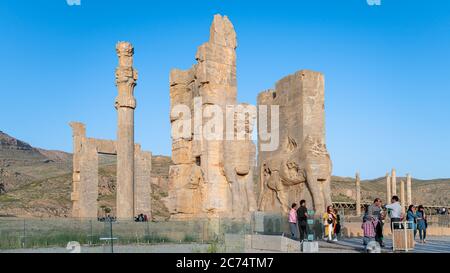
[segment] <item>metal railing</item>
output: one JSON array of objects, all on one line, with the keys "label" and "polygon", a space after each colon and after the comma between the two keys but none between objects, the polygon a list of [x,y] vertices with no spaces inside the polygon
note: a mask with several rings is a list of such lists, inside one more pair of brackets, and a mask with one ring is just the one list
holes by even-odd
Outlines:
[{"label": "metal railing", "polygon": [[[105,252],[112,252],[116,247],[130,245],[160,245],[175,244],[179,245],[196,244],[206,247],[208,252],[226,252],[227,235],[233,235],[233,252],[244,251],[246,247],[245,243],[247,236],[253,234],[276,235],[290,237],[290,232],[288,220],[288,216],[280,213],[261,213],[257,212],[245,219],[214,218],[208,219],[173,220],[158,222],[112,221],[99,221],[95,219],[51,218],[34,219],[30,218],[24,219],[5,217],[0,217],[0,249],[16,249],[49,248],[56,247],[65,248],[69,242],[76,241],[82,246],[93,247],[103,247]],[[308,235],[312,236],[309,240],[321,240],[324,235],[323,221],[320,216],[311,216],[308,223]],[[433,215],[428,217],[428,226],[450,227],[450,219],[448,215]],[[341,230],[344,231],[347,223],[356,222],[362,222],[362,217],[349,217],[340,212],[341,218]]]},{"label": "metal railing", "polygon": [[[356,202],[333,202],[333,207],[337,209],[341,209],[345,211],[347,215],[348,214],[355,213],[356,211]],[[439,210],[443,208],[447,208],[446,209],[447,214],[443,214],[445,215],[449,215],[448,213],[450,209],[449,205],[444,206],[428,205],[424,205],[424,209],[426,214],[431,215],[439,215]],[[364,209],[370,205],[372,204],[370,203],[361,203],[361,208],[364,212]]]},{"label": "metal railing", "polygon": [[115,245],[144,245],[167,244],[181,244],[194,243],[216,245],[223,244],[225,234],[234,234],[243,236],[252,232],[251,220],[219,218],[155,222],[117,221],[90,219],[56,218],[38,219],[24,219],[5,217],[0,219],[0,249],[65,247],[70,242],[74,241],[85,246],[106,246],[105,251],[109,252],[113,251]]}]

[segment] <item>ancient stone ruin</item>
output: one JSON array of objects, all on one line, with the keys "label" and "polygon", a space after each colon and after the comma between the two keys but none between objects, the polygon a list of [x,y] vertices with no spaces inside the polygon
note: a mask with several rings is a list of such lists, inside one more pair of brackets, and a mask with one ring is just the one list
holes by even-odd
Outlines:
[{"label": "ancient stone ruin", "polygon": [[116,82],[118,93],[115,104],[118,114],[118,120],[117,141],[96,139],[86,137],[86,130],[84,124],[77,122],[70,123],[73,131],[73,191],[71,197],[73,203],[72,216],[79,218],[96,218],[98,210],[97,200],[98,196],[98,154],[104,154],[117,155],[117,193],[116,197],[117,209],[116,216],[121,219],[132,219],[136,215],[141,213],[151,217],[151,201],[150,197],[151,191],[151,153],[142,151],[139,144],[134,144],[134,111],[136,104],[133,94],[137,78],[137,72],[133,67],[133,56],[134,50],[131,44],[126,42],[119,42],[116,47],[119,60],[119,65],[116,70]]},{"label": "ancient stone ruin", "polygon": [[[278,81],[275,86],[275,90],[270,90],[260,93],[258,97],[258,105],[279,105],[279,118],[278,127],[271,130],[279,130],[279,148],[273,151],[265,151],[261,148],[264,142],[260,137],[258,140],[258,168],[260,172],[260,193],[258,205],[259,210],[264,211],[287,212],[291,203],[304,199],[319,213],[325,211],[326,206],[331,204],[330,182],[332,166],[325,142],[324,78],[321,73],[305,70],[301,70]],[[269,115],[268,124],[271,124]]]},{"label": "ancient stone ruin", "polygon": [[[214,218],[219,217],[242,218],[257,210],[265,212],[288,212],[291,203],[304,199],[319,213],[323,212],[326,206],[331,204],[330,181],[332,166],[325,142],[324,77],[321,73],[305,70],[301,70],[278,81],[274,90],[262,92],[258,97],[258,107],[276,106],[279,111],[279,117],[270,112],[265,120],[258,111],[258,127],[267,122],[279,138],[276,147],[264,149],[267,139],[258,134],[258,159],[256,164],[256,149],[251,137],[253,130],[253,121],[256,115],[247,104],[237,104],[236,60],[236,34],[232,24],[226,16],[215,15],[210,30],[209,41],[199,46],[196,56],[196,63],[188,70],[173,69],[170,73],[170,91],[172,139],[172,165],[169,170],[168,195],[165,201],[172,218],[178,219],[198,217]],[[134,145],[134,111],[136,104],[133,93],[137,78],[137,73],[132,66],[133,47],[128,43],[118,43],[119,66],[116,71],[116,82],[119,92],[116,102],[118,114],[118,132],[116,141],[87,138],[84,125],[80,123],[72,123],[74,141],[73,212],[74,217],[97,217],[98,153],[117,154],[117,217],[130,218],[139,213],[150,215],[151,154],[141,151],[138,145]],[[224,126],[211,125],[213,120]]]},{"label": "ancient stone ruin", "polygon": [[[255,192],[253,186],[253,171],[255,152],[255,146],[249,137],[243,140],[221,140],[210,140],[205,138],[202,133],[202,127],[206,126],[207,120],[203,120],[198,124],[192,123],[191,132],[182,137],[174,137],[172,144],[172,158],[174,165],[170,167],[169,180],[169,196],[167,200],[167,205],[173,217],[178,218],[205,216],[225,216],[242,217],[256,209]],[[236,60],[236,34],[232,24],[226,16],[215,15],[210,30],[210,40],[199,47],[196,56],[197,63],[187,70],[173,69],[170,74],[170,88],[171,110],[178,105],[187,105],[190,109],[192,117],[196,118],[194,108],[212,105],[219,105],[224,114],[227,107],[237,105]],[[184,121],[182,116],[172,114],[170,118],[172,127],[178,127],[178,123]],[[246,129],[247,136],[251,135],[252,130],[249,125]]]}]

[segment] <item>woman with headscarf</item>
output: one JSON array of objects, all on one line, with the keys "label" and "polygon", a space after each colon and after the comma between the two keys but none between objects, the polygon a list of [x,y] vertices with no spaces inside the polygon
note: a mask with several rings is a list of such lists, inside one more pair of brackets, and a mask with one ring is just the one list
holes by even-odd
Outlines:
[{"label": "woman with headscarf", "polygon": [[419,205],[418,210],[416,213],[417,217],[417,228],[419,232],[419,236],[421,241],[421,243],[426,243],[426,237],[427,221],[423,205]]},{"label": "woman with headscarf", "polygon": [[416,227],[417,218],[416,209],[414,205],[410,205],[407,212],[406,216],[406,220],[408,223],[408,227],[414,230],[414,241],[416,236],[417,230],[417,225]]},{"label": "woman with headscarf", "polygon": [[338,241],[337,240],[335,237],[334,240],[333,239],[334,228],[336,223],[336,214],[335,214],[332,206],[330,204],[327,208],[327,211],[323,214],[323,218],[325,229],[325,237],[326,235],[328,241]]}]

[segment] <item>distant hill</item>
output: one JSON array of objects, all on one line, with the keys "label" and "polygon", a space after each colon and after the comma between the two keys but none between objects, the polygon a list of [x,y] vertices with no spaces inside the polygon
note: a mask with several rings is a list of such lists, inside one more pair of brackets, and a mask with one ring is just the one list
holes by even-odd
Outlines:
[{"label": "distant hill", "polygon": [[[41,217],[70,217],[71,204],[70,195],[72,188],[72,154],[59,151],[53,151],[36,148],[27,143],[10,136],[0,130],[0,183],[4,183],[7,193],[0,195],[0,216]],[[170,157],[164,156],[152,156],[152,209],[155,219],[165,219],[169,218],[169,213],[161,199],[167,196],[167,188],[169,167],[172,163]],[[442,205],[449,204],[450,179],[421,180],[413,179],[413,201],[418,204],[435,205]],[[115,208],[116,157],[101,155],[99,165],[99,207]],[[332,195],[333,201],[345,201],[354,202],[354,178],[332,176]],[[384,177],[371,180],[363,180],[361,184],[363,201],[370,202],[376,197],[385,198],[385,181]],[[398,177],[397,182],[406,178]]]},{"label": "distant hill", "polygon": [[[421,204],[426,205],[449,206],[450,202],[450,179],[443,179],[423,180],[412,178],[412,202],[417,205]],[[355,194],[355,179],[347,177],[339,177],[333,176],[331,185],[333,194],[333,201],[354,202]],[[386,178],[384,177],[368,180],[361,180],[361,198],[363,202],[372,202],[376,197],[380,197],[385,203],[386,199]],[[397,177],[397,195],[400,195],[400,181],[404,179],[406,187],[406,177]]]},{"label": "distant hill", "polygon": [[[70,194],[72,190],[72,154],[59,151],[53,151],[36,148],[25,142],[15,139],[0,130],[0,180],[5,186],[7,193],[0,195],[0,216],[41,217],[71,217],[71,207]],[[99,207],[115,208],[116,164],[116,156],[101,155],[99,162]],[[168,169],[171,163],[170,157],[158,156],[153,156],[152,161],[153,168],[152,175],[152,183],[154,180],[152,202],[155,218],[166,218],[170,215],[161,200],[165,193],[161,190],[167,182],[168,176]]]}]

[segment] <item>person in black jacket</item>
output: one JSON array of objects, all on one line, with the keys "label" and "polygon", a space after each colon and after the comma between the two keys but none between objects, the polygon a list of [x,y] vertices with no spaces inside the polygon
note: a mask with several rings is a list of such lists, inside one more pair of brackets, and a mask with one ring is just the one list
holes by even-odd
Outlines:
[{"label": "person in black jacket", "polygon": [[298,224],[300,235],[300,240],[301,242],[305,240],[305,236],[307,235],[307,219],[308,215],[307,213],[306,202],[305,200],[301,200],[300,202],[300,206],[297,210],[297,216]]}]

